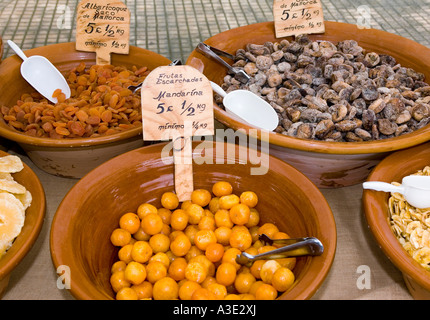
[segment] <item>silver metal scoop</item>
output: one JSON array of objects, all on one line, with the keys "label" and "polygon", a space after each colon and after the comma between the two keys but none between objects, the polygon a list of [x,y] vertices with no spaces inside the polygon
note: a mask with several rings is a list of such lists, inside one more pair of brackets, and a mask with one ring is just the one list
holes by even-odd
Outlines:
[{"label": "silver metal scoop", "polygon": [[70,98],[71,92],[70,88],[65,78],[53,64],[49,60],[44,57],[36,55],[27,57],[21,49],[12,41],[8,39],[7,43],[23,61],[20,68],[23,78],[28,82],[41,94],[50,101],[54,103],[58,102],[57,98],[53,98],[52,96],[55,90],[60,89],[66,95],[66,99]]},{"label": "silver metal scoop", "polygon": [[237,116],[251,125],[265,130],[272,131],[278,126],[279,120],[277,113],[271,105],[255,94],[247,90],[235,90],[227,93],[217,84],[211,81],[212,89],[217,93],[223,97],[223,104],[227,112],[228,112]]},{"label": "silver metal scoop", "polygon": [[314,237],[295,238],[285,239],[271,239],[264,234],[260,236],[260,240],[269,244],[280,244],[285,245],[281,247],[261,254],[253,255],[244,252],[236,257],[236,262],[242,265],[248,265],[255,261],[260,260],[265,260],[278,259],[290,257],[307,256],[305,255],[316,256],[320,255],[324,252],[324,248],[320,240]]},{"label": "silver metal scoop", "polygon": [[246,84],[250,79],[250,76],[244,71],[240,69],[233,67],[230,65],[211,49],[213,47],[211,47],[206,44],[202,42],[201,41],[196,48],[197,50],[206,56],[215,60],[227,68],[231,74],[234,74],[235,79],[236,79],[242,83]]},{"label": "silver metal scoop", "polygon": [[399,193],[403,195],[406,201],[411,205],[417,208],[423,209],[424,208],[430,208],[430,176],[409,175],[403,178],[401,186],[396,186],[392,184],[384,182],[376,181],[369,181],[363,183],[363,189],[369,189],[379,191]]},{"label": "silver metal scoop", "polygon": [[[135,85],[132,85],[128,86],[128,89],[135,93],[139,90],[141,89],[143,82],[139,84],[134,86]],[[174,59],[169,65],[169,66],[182,65],[182,63],[180,59]]]}]

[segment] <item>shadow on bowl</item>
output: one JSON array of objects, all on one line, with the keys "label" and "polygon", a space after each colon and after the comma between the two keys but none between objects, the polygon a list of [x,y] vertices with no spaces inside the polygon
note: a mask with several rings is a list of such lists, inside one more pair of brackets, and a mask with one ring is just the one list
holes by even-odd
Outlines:
[{"label": "shadow on bowl", "polygon": [[[32,203],[27,209],[23,228],[8,251],[0,259],[0,298],[3,296],[7,289],[11,273],[22,260],[30,250],[37,239],[42,227],[44,220],[46,207],[46,203],[44,190],[37,175],[24,163],[24,167],[20,172],[12,174],[15,180],[29,190],[32,195]],[[5,151],[0,151],[0,157],[8,155]]]},{"label": "shadow on bowl", "polygon": [[[272,132],[267,137],[237,118],[233,117],[215,103],[214,110],[216,120],[223,126],[236,130],[243,129],[247,135],[256,137],[261,141],[270,143],[270,153],[292,165],[303,173],[320,188],[332,188],[353,185],[364,181],[370,172],[381,160],[392,152],[417,145],[430,140],[430,126],[426,126],[412,133],[393,138],[375,141],[355,142],[330,142],[296,138]],[[360,29],[355,25],[337,22],[325,21],[326,30],[324,34],[308,35],[311,40],[326,40],[336,43],[343,40],[356,40],[364,49],[382,54],[388,54],[392,56],[403,66],[412,68],[417,71],[424,73],[426,79],[430,79],[430,49],[413,41],[391,33],[373,29]],[[237,49],[243,49],[248,43],[259,44],[282,41],[275,37],[274,22],[263,22],[232,29],[218,34],[205,40],[206,44],[235,55]],[[203,72],[209,80],[221,85],[228,69],[222,67],[216,62],[207,58],[195,49],[188,58],[186,64],[194,65],[193,59],[200,59],[204,65]],[[285,38],[292,41],[292,36]]]},{"label": "shadow on bowl", "polygon": [[[390,194],[385,192],[379,192],[371,190],[363,190],[363,209],[370,229],[383,252],[402,273],[408,289],[414,299],[421,300],[430,300],[430,273],[416,261],[412,257],[403,247],[395,235],[390,226],[390,216],[388,202]],[[426,143],[419,146],[396,152],[387,157],[379,163],[368,177],[368,181],[397,182],[401,183],[403,177],[417,172],[430,165],[430,143]]]},{"label": "shadow on bowl", "polygon": [[[97,166],[117,155],[140,147],[144,145],[141,126],[110,135],[91,138],[57,139],[32,137],[12,129],[1,118],[0,123],[0,136],[15,142],[19,144],[33,162],[41,169],[51,174],[71,178],[80,178]],[[31,49],[25,51],[26,56],[41,55],[47,58],[64,74],[82,62],[89,66],[95,64],[95,53],[89,52],[76,51],[74,42],[57,44]],[[0,106],[14,106],[23,93],[33,92],[34,90],[23,78],[20,73],[20,66],[22,61],[18,56],[14,55],[0,62],[0,90],[2,94],[0,98]],[[133,66],[141,67],[145,66],[152,70],[159,66],[169,64],[170,60],[154,52],[131,45],[129,54],[125,55],[117,54],[112,54],[112,64],[129,68]]]},{"label": "shadow on bowl", "polygon": [[[174,167],[170,144],[162,143],[130,151],[106,162],[89,173],[73,187],[60,204],[53,220],[50,243],[53,262],[56,267],[63,265],[70,267],[70,290],[74,297],[86,300],[113,299],[115,296],[110,284],[111,266],[117,259],[118,250],[110,243],[110,234],[118,225],[119,217],[127,211],[135,212],[140,204],[147,202],[159,207],[161,195],[165,192],[174,190]],[[246,157],[251,156],[249,149],[236,145],[210,142],[205,144],[194,144],[193,153],[194,188],[207,188],[209,191],[215,182],[223,180],[230,181],[236,194],[250,189],[258,194],[259,200],[257,207],[262,221],[275,223],[281,231],[285,231],[291,236],[315,236],[321,240],[325,248],[324,254],[316,257],[299,257],[294,269],[296,281],[292,288],[283,294],[279,299],[309,299],[322,284],[330,269],[334,258],[336,247],[336,227],[330,207],[316,186],[297,170],[279,159],[268,155],[268,172],[264,175],[251,175],[250,170],[254,167]],[[255,150],[252,156],[256,157],[262,155]],[[163,150],[169,155],[161,157]]]}]

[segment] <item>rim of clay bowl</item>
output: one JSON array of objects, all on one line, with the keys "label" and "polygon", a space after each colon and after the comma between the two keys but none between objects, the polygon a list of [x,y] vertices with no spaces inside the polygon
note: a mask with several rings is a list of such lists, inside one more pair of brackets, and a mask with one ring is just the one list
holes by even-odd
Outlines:
[{"label": "rim of clay bowl", "polygon": [[[78,205],[76,199],[82,199],[88,191],[97,186],[103,179],[103,173],[109,172],[114,175],[114,169],[119,170],[121,164],[137,165],[141,166],[144,161],[153,161],[158,158],[166,143],[159,143],[130,151],[114,158],[95,168],[74,185],[59,205],[52,222],[50,236],[50,247],[53,264],[57,267],[61,265],[68,265],[72,271],[72,275],[77,273],[81,275],[79,282],[71,281],[70,292],[75,298],[83,300],[100,299],[113,299],[111,297],[101,293],[87,277],[70,254],[69,248],[73,247],[69,235],[72,226],[71,219],[76,213]],[[274,172],[282,172],[288,175],[289,179],[296,182],[311,201],[317,204],[316,211],[320,225],[318,238],[325,244],[329,244],[324,249],[324,253],[320,256],[307,258],[309,259],[301,273],[306,273],[310,268],[319,270],[312,279],[297,281],[291,289],[283,294],[279,299],[291,299],[289,294],[295,294],[294,299],[303,300],[311,298],[321,286],[329,273],[334,260],[337,244],[337,232],[334,217],[328,202],[318,188],[309,179],[296,169],[283,161],[269,154],[271,168],[275,168]],[[201,151],[196,153],[193,147],[193,154],[199,155]],[[242,146],[235,145],[236,149]],[[173,160],[169,161],[173,164]]]},{"label": "rim of clay bowl", "polygon": [[[31,206],[27,210],[23,228],[11,247],[4,256],[0,258],[0,279],[1,279],[13,271],[13,269],[17,266],[30,250],[36,241],[40,233],[43,224],[46,211],[46,202],[44,189],[38,177],[30,167],[23,162],[24,167],[22,171],[13,174],[14,178],[17,177],[16,181],[20,183],[30,190],[33,198]],[[0,150],[0,157],[2,157],[11,154]],[[25,182],[31,180],[31,184]]]},{"label": "rim of clay bowl", "polygon": [[[137,136],[142,134],[142,126],[119,132],[111,135],[89,138],[57,139],[32,137],[10,128],[0,119],[0,136],[19,143],[41,146],[60,147],[80,147],[104,144],[123,140]],[[75,42],[68,42],[49,45],[23,51],[27,56],[40,55],[47,57],[54,56],[61,56],[73,54],[77,54],[74,59],[77,60],[91,59],[95,64],[95,53],[91,52],[76,51],[75,46]],[[114,65],[117,59],[120,62],[127,56],[135,54],[139,55],[136,60],[136,64],[139,64],[138,60],[146,57],[151,58],[155,57],[167,65],[171,62],[168,58],[152,51],[134,46],[130,46],[130,50],[128,55],[112,54],[112,62]],[[0,75],[6,70],[13,68],[12,67],[22,63],[22,60],[15,54],[1,61],[0,66]]]},{"label": "rim of clay bowl", "polygon": [[[430,124],[425,127],[398,137],[366,142],[332,142],[290,137],[274,132],[269,133],[269,143],[279,146],[299,150],[333,154],[355,154],[380,153],[397,150],[417,145],[430,140]],[[409,54],[415,54],[416,60],[420,60],[425,65],[430,66],[430,49],[414,41],[388,32],[375,29],[358,29],[357,25],[330,21],[325,21],[325,34],[308,35],[312,40],[320,40],[337,41],[335,32],[350,36],[343,40],[350,40],[353,34],[357,43],[365,48],[370,44],[377,49],[379,54],[393,54],[384,47],[387,41],[399,52],[405,52]],[[233,44],[232,35],[236,39],[248,39],[252,34],[251,42],[256,43],[260,40],[270,37],[275,42],[274,22],[270,21],[243,26],[225,31],[209,38],[204,42],[219,49],[228,51],[227,46]],[[214,113],[217,120],[233,130],[243,129],[251,136],[265,140],[267,135],[262,136],[260,129],[256,132],[255,128],[236,118],[232,117],[214,102]],[[208,59],[194,49],[188,58],[186,63],[192,65],[191,59],[198,58],[204,61]],[[427,70],[416,70],[421,73]],[[430,73],[426,80],[430,81]]]},{"label": "rim of clay bowl", "polygon": [[[363,205],[365,216],[371,231],[380,247],[385,254],[400,271],[410,277],[417,283],[425,289],[430,291],[430,272],[426,270],[416,261],[407,252],[402,246],[389,226],[388,213],[388,203],[389,193],[377,192],[370,190],[363,190]],[[383,181],[389,183],[393,181],[401,181],[402,177],[416,172],[421,169],[419,162],[423,157],[430,160],[430,143],[426,143],[419,146],[396,152],[388,156],[379,163],[372,171],[367,180],[368,181]]]}]

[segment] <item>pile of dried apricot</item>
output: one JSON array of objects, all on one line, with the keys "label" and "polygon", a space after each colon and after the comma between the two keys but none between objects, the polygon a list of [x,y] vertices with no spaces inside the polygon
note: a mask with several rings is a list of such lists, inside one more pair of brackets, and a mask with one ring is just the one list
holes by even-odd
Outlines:
[{"label": "pile of dried apricot", "polygon": [[137,208],[137,212],[127,212],[119,218],[119,227],[112,231],[110,240],[113,245],[119,247],[118,256],[119,260],[112,265],[110,282],[118,300],[138,300],[143,299],[166,300],[170,299],[193,300],[220,300],[224,299],[237,300],[267,300],[276,299],[279,294],[289,289],[296,279],[292,271],[296,263],[296,258],[287,258],[272,260],[257,260],[249,267],[236,263],[236,257],[244,251],[253,255],[269,251],[277,247],[262,244],[258,236],[263,233],[274,239],[282,239],[290,237],[271,223],[260,224],[260,215],[255,207],[258,202],[258,197],[253,191],[247,191],[237,195],[233,193],[232,185],[224,180],[212,185],[212,193],[204,189],[197,189],[192,192],[191,200],[180,203],[174,192],[167,192],[162,195],[160,209],[149,203],[143,203]]},{"label": "pile of dried apricot", "polygon": [[59,101],[55,104],[51,103],[37,92],[30,93],[24,93],[14,106],[1,106],[0,114],[10,127],[31,136],[60,139],[65,138],[82,138],[109,135],[141,126],[141,108],[140,95],[129,90],[128,86],[137,84],[143,81],[149,73],[146,67],[138,68],[134,66],[130,70],[122,66],[104,65],[94,65],[88,67],[82,62],[70,71],[66,78],[71,90],[71,98],[65,99],[65,94],[58,90],[52,95]]}]

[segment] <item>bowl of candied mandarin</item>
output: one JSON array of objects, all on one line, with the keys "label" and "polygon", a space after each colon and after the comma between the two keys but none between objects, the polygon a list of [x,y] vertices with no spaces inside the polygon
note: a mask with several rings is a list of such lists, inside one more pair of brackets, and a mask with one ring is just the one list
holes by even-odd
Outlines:
[{"label": "bowl of candied mandarin", "polygon": [[[336,247],[336,229],[332,213],[326,201],[316,186],[297,170],[280,160],[271,157],[266,173],[260,176],[249,174],[254,162],[245,163],[238,157],[249,149],[231,144],[229,150],[236,150],[234,155],[216,154],[221,142],[207,145],[203,151],[194,143],[193,156],[194,188],[188,200],[179,201],[174,184],[174,164],[172,156],[160,157],[168,144],[164,143],[144,147],[126,153],[106,162],[89,173],[74,186],[63,200],[55,215],[51,231],[51,252],[55,266],[66,265],[70,267],[70,292],[78,299],[156,300],[246,300],[309,299],[322,284],[332,264]],[[259,237],[263,234],[274,240],[308,236],[316,237],[324,244],[324,253],[318,256],[280,257],[259,260],[241,265],[236,258],[243,253],[255,255],[276,249],[280,245],[264,243]],[[201,158],[209,155],[213,154],[214,163],[201,163]]]}]

